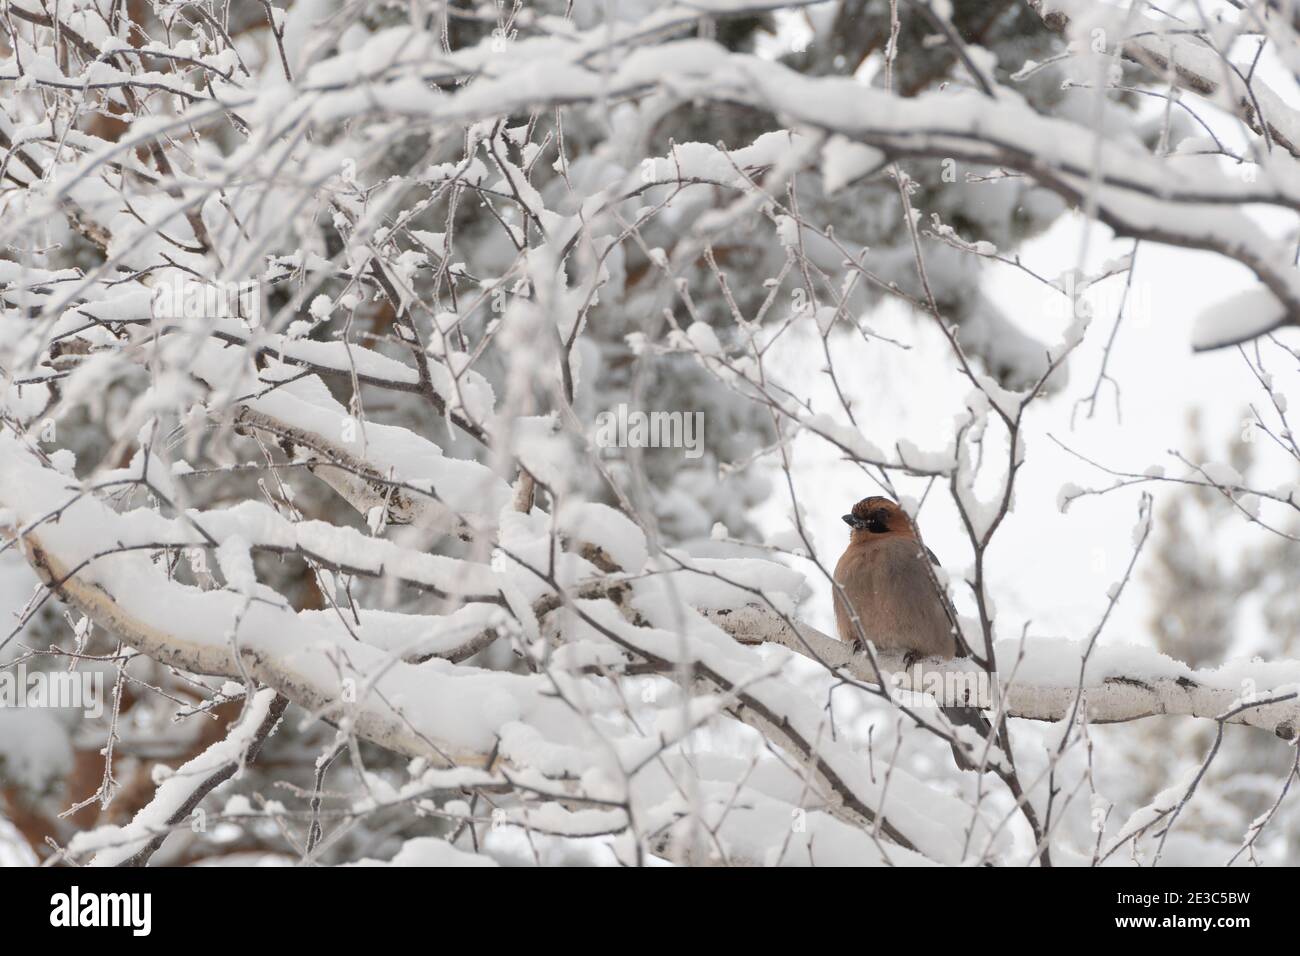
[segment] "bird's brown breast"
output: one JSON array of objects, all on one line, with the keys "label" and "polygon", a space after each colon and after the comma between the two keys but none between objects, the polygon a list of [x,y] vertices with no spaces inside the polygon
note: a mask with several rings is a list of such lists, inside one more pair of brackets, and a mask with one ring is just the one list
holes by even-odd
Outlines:
[{"label": "bird's brown breast", "polygon": [[928,656],[954,657],[957,652],[951,622],[932,576],[928,557],[920,544],[910,535],[877,535],[867,542],[851,544],[836,566],[834,578],[844,591],[835,595],[837,629],[841,640],[853,641],[860,637],[845,599],[856,613],[866,637],[879,649],[909,651]]}]

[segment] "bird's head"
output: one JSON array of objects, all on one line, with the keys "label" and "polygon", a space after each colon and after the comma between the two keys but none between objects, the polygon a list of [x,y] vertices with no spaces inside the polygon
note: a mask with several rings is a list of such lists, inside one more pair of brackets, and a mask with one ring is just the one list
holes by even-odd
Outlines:
[{"label": "bird's head", "polygon": [[851,527],[851,541],[869,540],[873,536],[893,533],[913,536],[914,532],[910,520],[900,506],[889,498],[878,496],[872,496],[861,500],[854,505],[850,513],[842,516],[842,520]]}]

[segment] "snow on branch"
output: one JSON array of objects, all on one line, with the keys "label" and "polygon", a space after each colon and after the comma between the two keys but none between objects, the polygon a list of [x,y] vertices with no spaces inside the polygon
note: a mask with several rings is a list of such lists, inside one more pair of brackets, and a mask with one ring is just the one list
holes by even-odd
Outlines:
[{"label": "snow on branch", "polygon": [[94,852],[89,866],[143,866],[163,843],[171,828],[184,822],[208,793],[240,771],[245,763],[253,760],[280,721],[288,700],[271,690],[263,689],[256,693],[226,737],[166,775],[151,801],[137,813],[125,827],[104,827],[88,833],[78,834],[66,849],[72,857]]},{"label": "snow on branch", "polygon": [[[1090,723],[1117,723],[1159,715],[1179,715],[1215,720],[1244,703],[1274,701],[1235,711],[1227,722],[1263,729],[1285,740],[1295,739],[1300,728],[1300,661],[1235,661],[1211,670],[1196,670],[1150,648],[1102,644],[1092,649],[1082,683],[1079,678],[1083,642],[1044,638],[1003,641],[998,643],[998,660],[1015,662],[1014,677],[998,688],[1008,716],[1039,721],[1069,720],[1079,702]],[[867,683],[876,683],[876,672],[864,654],[855,654],[849,645],[798,622],[796,634],[785,621],[764,608],[752,605],[713,614],[708,616],[739,641],[746,644],[774,643]],[[973,686],[982,672],[971,660],[924,660],[912,665],[897,654],[877,654],[876,661],[894,689],[924,691],[942,681]]]},{"label": "snow on branch", "polygon": [[[1080,47],[1090,43],[1095,33],[1106,42],[1106,52],[1116,48],[1123,58],[1150,70],[1158,77],[1224,106],[1256,133],[1275,143],[1293,156],[1300,159],[1300,115],[1254,73],[1250,63],[1233,63],[1215,47],[1211,31],[1190,31],[1176,20],[1160,20],[1111,5],[1087,0],[1082,4],[1069,0],[1030,0],[1029,5],[1035,9],[1049,28],[1071,37]],[[1078,30],[1073,17],[1077,17],[1083,28]]]}]

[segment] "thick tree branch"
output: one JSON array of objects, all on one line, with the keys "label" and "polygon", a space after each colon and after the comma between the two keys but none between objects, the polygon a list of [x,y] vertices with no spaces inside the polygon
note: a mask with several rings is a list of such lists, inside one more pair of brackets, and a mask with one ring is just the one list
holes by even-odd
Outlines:
[{"label": "thick tree branch", "polygon": [[[1228,664],[1217,671],[1195,671],[1150,649],[1099,646],[1093,650],[1081,708],[1092,723],[1118,723],[1159,715],[1181,715],[1214,721],[1250,692],[1263,699],[1300,680],[1300,662]],[[1034,640],[1026,642],[1026,658],[1015,681],[1003,690],[1007,716],[1053,722],[1069,718],[1078,690],[1080,643],[1044,639],[1036,654]],[[743,644],[774,643],[843,671],[866,683],[877,683],[868,660],[844,643],[802,623],[796,635],[787,624],[763,608],[751,605],[732,611],[710,613],[711,619]],[[983,672],[974,662],[963,659],[951,661],[925,660],[907,670],[900,655],[876,654],[877,659],[897,689],[924,691],[945,678],[955,687],[975,686]],[[1294,739],[1300,726],[1300,702],[1292,700],[1236,711],[1227,721],[1265,730],[1283,739]],[[1111,669],[1111,653],[1117,658],[1148,657],[1150,671]],[[1057,676],[1040,677],[1034,673],[1040,661]],[[1006,651],[1015,660],[1018,642],[1008,641]]]}]

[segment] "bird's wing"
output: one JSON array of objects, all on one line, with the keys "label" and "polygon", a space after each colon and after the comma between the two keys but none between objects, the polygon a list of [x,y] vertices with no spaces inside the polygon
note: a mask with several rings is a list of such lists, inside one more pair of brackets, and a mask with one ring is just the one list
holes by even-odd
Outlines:
[{"label": "bird's wing", "polygon": [[882,649],[898,649],[945,657],[953,656],[956,649],[949,619],[936,586],[935,576],[914,537],[890,537],[873,544],[865,554],[860,589],[868,603],[864,617],[872,621],[871,639]]},{"label": "bird's wing", "polygon": [[[958,656],[967,657],[972,656],[971,650],[966,642],[962,633],[955,609],[950,600],[946,588],[941,587],[936,577],[936,589],[945,612],[954,630],[954,635],[958,650]],[[942,564],[936,554],[926,546],[924,550],[935,568],[941,568]]]}]

